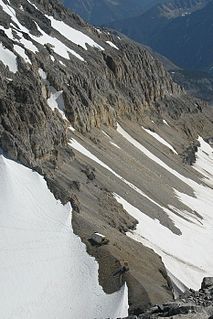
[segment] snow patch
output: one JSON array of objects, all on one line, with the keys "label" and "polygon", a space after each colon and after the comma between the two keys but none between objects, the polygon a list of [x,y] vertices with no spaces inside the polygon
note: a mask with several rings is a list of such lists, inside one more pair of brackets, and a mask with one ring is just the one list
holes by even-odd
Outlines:
[{"label": "snow patch", "polygon": [[46,15],[46,16],[51,22],[52,27],[56,30],[63,36],[65,37],[70,41],[80,46],[86,50],[87,50],[87,48],[86,44],[90,45],[90,46],[98,48],[100,50],[104,50],[104,49],[88,36],[81,32],[73,28],[62,21],[56,20],[54,17]]},{"label": "snow patch", "polygon": [[[34,53],[38,52],[38,48],[34,46],[31,41],[27,40],[24,38],[23,33],[27,33],[34,41],[42,45],[50,44],[53,48],[55,53],[56,53],[66,59],[69,59],[69,53],[73,55],[77,58],[82,61],[84,61],[84,59],[77,53],[73,50],[69,48],[65,45],[59,40],[58,39],[47,34],[39,27],[37,23],[36,24],[38,30],[41,34],[42,35],[38,37],[31,34],[30,34],[29,30],[18,21],[15,10],[10,6],[9,5],[4,3],[3,0],[0,0],[0,4],[2,7],[5,13],[7,13],[11,18],[13,26],[17,25],[20,31],[17,32],[18,34],[21,38],[19,41],[28,49],[34,52]],[[10,31],[10,37],[12,33]],[[16,26],[15,29],[17,29]]]},{"label": "snow patch", "polygon": [[59,91],[57,91],[54,87],[50,86],[49,88],[51,93],[50,92],[50,96],[47,100],[47,102],[50,108],[54,111],[56,108],[60,113],[61,115],[64,120],[68,120],[67,119],[64,112],[65,107],[64,103],[63,94],[63,90]]},{"label": "snow patch", "polygon": [[69,129],[73,132],[75,132],[75,128],[71,125],[67,128]]},{"label": "snow patch", "polygon": [[144,130],[153,137],[161,143],[168,147],[174,154],[178,154],[175,149],[174,149],[172,145],[171,145],[164,139],[155,132],[152,131],[148,129],[146,129],[143,127],[142,126],[143,130]]},{"label": "snow patch", "polygon": [[8,66],[9,70],[13,73],[16,73],[18,70],[17,62],[16,57],[16,55],[12,52],[3,46],[1,42],[0,43],[0,60],[4,65]]},{"label": "snow patch", "polygon": [[[200,137],[199,136],[198,140],[200,144],[200,148],[199,146],[197,153],[196,151],[196,161],[193,165],[193,168],[203,175],[205,178],[206,183],[210,183],[213,178],[213,150],[211,146]],[[210,184],[213,185],[213,183]]]},{"label": "snow patch", "polygon": [[102,130],[102,132],[108,139],[112,139],[111,138],[106,132]]},{"label": "snow patch", "polygon": [[163,119],[163,123],[166,125],[170,127],[170,126],[167,121]]},{"label": "snow patch", "polygon": [[117,148],[120,149],[120,147],[115,143],[111,141],[110,140],[110,144],[111,144]]},{"label": "snow patch", "polygon": [[60,59],[59,62],[62,66],[66,67],[66,66]]},{"label": "snow patch", "polygon": [[53,63],[54,61],[55,63],[55,59],[54,56],[50,55],[50,57]]},{"label": "snow patch", "polygon": [[23,58],[26,63],[32,64],[29,58],[26,54],[24,49],[18,45],[14,45],[14,50]]},{"label": "snow patch", "polygon": [[102,32],[99,28],[95,28],[96,31],[100,34],[102,34]]},{"label": "snow patch", "polygon": [[38,72],[40,76],[42,80],[43,78],[44,81],[47,80],[47,75],[45,71],[41,68],[40,69],[39,67]]},{"label": "snow patch", "polygon": [[136,192],[146,198],[155,205],[165,211],[168,215],[171,213],[170,210],[162,206],[152,199],[147,195],[140,189],[135,185],[127,180],[123,177],[117,173],[110,167],[107,165],[88,150],[73,138],[70,141],[69,145],[85,156],[89,158],[94,161],[101,166],[106,169],[116,177],[118,178]]},{"label": "snow patch", "polygon": [[118,50],[120,49],[115,45],[115,44],[110,41],[106,41],[107,45],[108,44],[112,47]]},{"label": "snow patch", "polygon": [[31,35],[32,39],[38,43],[39,43],[42,45],[50,44],[52,46],[55,53],[66,59],[69,59],[69,53],[73,55],[81,61],[84,61],[84,59],[77,53],[73,50],[69,48],[56,38],[51,36],[46,33],[36,24],[37,26],[38,31],[41,33],[41,36],[37,37],[33,35]]}]

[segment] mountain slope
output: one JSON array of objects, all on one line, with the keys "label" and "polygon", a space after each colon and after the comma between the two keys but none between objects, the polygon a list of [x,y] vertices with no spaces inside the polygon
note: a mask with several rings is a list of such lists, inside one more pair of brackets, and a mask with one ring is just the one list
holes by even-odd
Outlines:
[{"label": "mountain slope", "polygon": [[139,12],[143,12],[148,9],[156,3],[162,2],[162,0],[131,0],[133,1],[125,0],[118,0],[114,1],[106,0],[98,1],[100,0],[64,0],[63,2],[65,6],[71,9],[89,22],[95,25],[100,25],[108,23],[112,21],[118,20],[138,15]]},{"label": "mountain slope", "polygon": [[156,6],[144,14],[132,19],[120,21],[116,21],[108,25],[126,34],[135,40],[147,45],[148,45],[158,52],[166,56],[179,66],[188,69],[199,69],[210,70],[213,64],[211,52],[213,47],[212,32],[213,1],[194,1],[194,3],[190,1],[169,1],[165,4]]},{"label": "mountain slope", "polygon": [[[212,205],[212,154],[208,141],[212,141],[213,133],[212,110],[200,101],[191,97],[173,81],[160,62],[146,49],[114,33],[102,31],[90,26],[53,0],[17,1],[0,0],[1,29],[0,36],[1,47],[0,64],[0,145],[4,155],[34,170],[39,181],[43,175],[51,192],[65,205],[69,201],[73,208],[72,221],[73,230],[87,246],[87,250],[99,262],[99,281],[105,293],[110,294],[120,290],[126,281],[128,288],[130,313],[139,313],[150,304],[163,303],[172,299],[172,295],[188,286],[196,288],[200,285],[201,277],[208,275],[212,266],[210,247],[203,246],[212,241],[212,217],[209,210]],[[105,235],[109,241],[107,245],[93,247],[89,240],[93,231]],[[112,276],[126,260],[129,264],[129,271],[121,276]],[[199,237],[199,242],[186,240],[189,228]],[[22,221],[22,202],[17,201],[16,219]],[[5,287],[5,298],[9,299],[9,292],[14,283],[8,280]],[[9,187],[13,198],[19,197],[14,187]],[[72,309],[65,304],[67,317],[72,316]],[[3,237],[2,241],[6,248],[11,239]],[[9,280],[13,275],[13,270],[7,266]],[[49,312],[40,305],[40,309],[50,319]],[[96,311],[103,306],[100,298],[100,305],[95,301]],[[80,311],[84,315],[85,304],[80,304]],[[5,263],[10,260],[12,251],[6,256]],[[11,162],[3,159],[4,165],[9,166]],[[61,250],[66,249],[62,237]],[[24,246],[23,253],[27,255],[29,250]],[[13,181],[14,174],[8,174]],[[20,288],[23,297],[26,292]],[[156,238],[160,241],[156,248]],[[179,244],[174,247],[169,242]],[[30,317],[36,318],[34,311]],[[57,299],[53,294],[53,298],[57,304]],[[64,207],[57,201],[59,207]],[[181,254],[182,247],[185,253]]]}]

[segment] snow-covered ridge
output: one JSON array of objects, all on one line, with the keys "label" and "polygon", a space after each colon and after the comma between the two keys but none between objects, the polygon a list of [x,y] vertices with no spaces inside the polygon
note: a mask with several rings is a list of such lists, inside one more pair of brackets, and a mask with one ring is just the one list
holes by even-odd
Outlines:
[{"label": "snow-covered ridge", "polygon": [[5,319],[55,319],[64,319],[77,318],[98,319],[123,317],[127,316],[128,302],[128,293],[125,285],[119,292],[107,296],[98,283],[98,263],[86,253],[86,248],[79,238],[73,233],[71,223],[71,209],[70,205],[63,206],[50,192],[43,178],[37,173],[0,155],[0,229],[0,276],[1,296],[0,301],[1,317]]}]

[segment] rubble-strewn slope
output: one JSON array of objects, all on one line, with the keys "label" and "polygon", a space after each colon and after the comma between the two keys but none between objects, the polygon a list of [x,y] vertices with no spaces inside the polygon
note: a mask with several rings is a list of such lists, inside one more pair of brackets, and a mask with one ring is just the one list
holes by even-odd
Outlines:
[{"label": "rubble-strewn slope", "polygon": [[[201,212],[177,196],[177,191],[186,194],[192,199],[196,196],[192,184],[188,185],[185,179],[175,176],[178,174],[199,184],[209,182],[211,172],[198,172],[184,163],[193,164],[196,159],[195,152],[200,144],[198,136],[208,139],[213,136],[212,110],[207,108],[203,103],[187,95],[183,89],[173,82],[161,63],[152,56],[147,50],[128,40],[113,34],[93,28],[52,0],[0,0],[0,50],[0,146],[8,157],[17,160],[44,175],[50,189],[63,203],[70,201],[74,209],[73,218],[73,229],[87,245],[87,249],[99,262],[99,280],[105,291],[111,293],[119,289],[123,282],[128,281],[130,312],[139,312],[149,304],[162,303],[172,298],[172,284],[161,258],[153,251],[153,242],[149,245],[125,234],[137,228],[138,220],[119,203],[118,196],[122,197],[152,220],[158,220],[160,224],[178,240],[182,240],[182,230],[172,217],[177,216],[181,217],[188,227],[195,222],[195,228],[202,218]],[[109,240],[108,245],[98,247],[90,245],[88,239],[94,231],[102,232]],[[121,278],[112,276],[124,259],[129,262],[130,271]],[[196,280],[190,281],[196,285],[201,276],[208,275],[210,264],[205,267],[197,278],[197,263],[189,266],[189,273],[194,266]],[[124,130],[142,146],[137,147],[122,135],[120,128]],[[184,262],[180,260],[181,275],[185,271]],[[211,154],[207,154],[207,164],[212,161]],[[207,175],[206,180],[201,182],[202,174]],[[205,225],[201,228],[201,236],[205,231]],[[179,289],[184,288],[184,283],[179,283]],[[162,161],[160,166],[156,161],[156,157]],[[169,167],[178,173],[172,174]],[[186,261],[191,257],[187,253]]]},{"label": "rubble-strewn slope", "polygon": [[131,316],[125,319],[146,319],[163,318],[167,318],[174,319],[172,318],[193,319],[213,319],[213,277],[207,277],[203,279],[200,290],[196,291],[192,289],[188,290],[183,294],[174,302],[161,305],[156,305],[152,307],[137,317],[135,316]]}]

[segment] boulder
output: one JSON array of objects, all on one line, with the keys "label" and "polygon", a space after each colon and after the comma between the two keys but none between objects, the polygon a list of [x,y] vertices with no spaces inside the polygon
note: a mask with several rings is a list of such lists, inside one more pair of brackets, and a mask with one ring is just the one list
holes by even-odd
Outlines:
[{"label": "boulder", "polygon": [[213,277],[204,277],[203,282],[202,280],[201,288],[202,290],[207,289],[211,288],[209,287],[213,288]]}]

